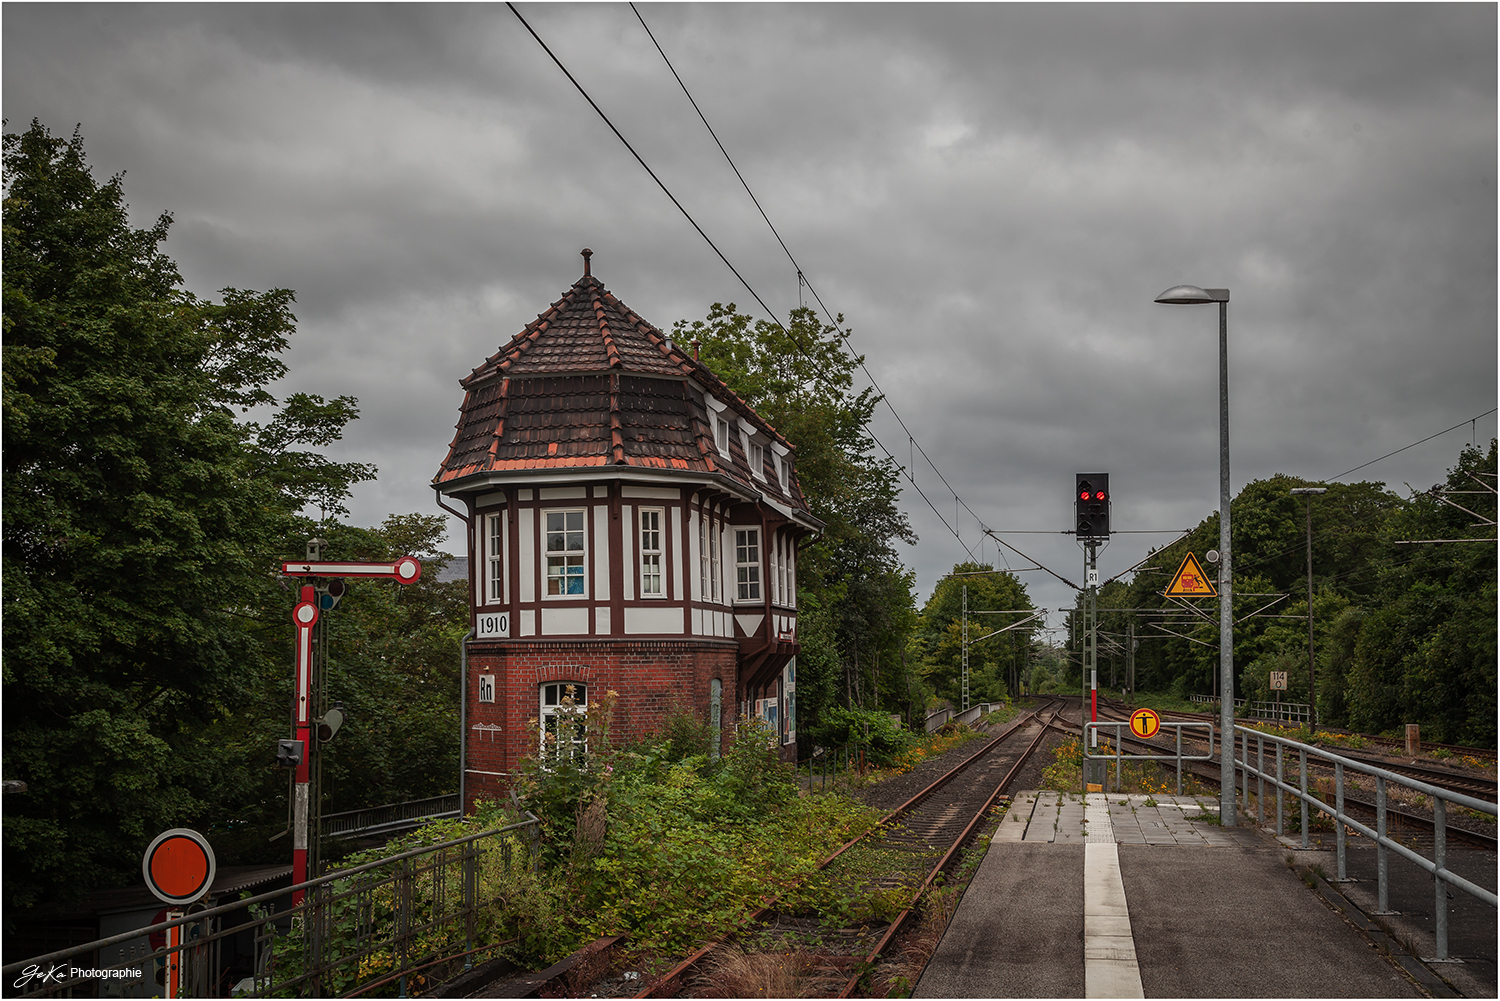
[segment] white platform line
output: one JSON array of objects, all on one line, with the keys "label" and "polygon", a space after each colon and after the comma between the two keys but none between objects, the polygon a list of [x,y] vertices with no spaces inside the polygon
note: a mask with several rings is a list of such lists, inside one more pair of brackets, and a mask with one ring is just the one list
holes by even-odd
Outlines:
[{"label": "white platform line", "polygon": [[1116,844],[1091,841],[1085,845],[1084,894],[1084,953],[1086,998],[1145,998],[1135,950]]}]

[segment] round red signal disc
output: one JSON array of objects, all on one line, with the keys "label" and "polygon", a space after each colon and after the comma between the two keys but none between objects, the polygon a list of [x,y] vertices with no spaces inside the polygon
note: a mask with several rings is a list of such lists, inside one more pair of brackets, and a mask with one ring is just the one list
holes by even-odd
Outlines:
[{"label": "round red signal disc", "polygon": [[148,848],[143,858],[143,873],[148,888],[160,899],[170,904],[186,905],[201,899],[210,890],[216,871],[216,861],[211,846],[201,834],[188,829],[172,829],[158,835]]},{"label": "round red signal disc", "polygon": [[395,578],[402,584],[414,583],[421,578],[421,563],[410,555],[397,560],[393,567]]}]

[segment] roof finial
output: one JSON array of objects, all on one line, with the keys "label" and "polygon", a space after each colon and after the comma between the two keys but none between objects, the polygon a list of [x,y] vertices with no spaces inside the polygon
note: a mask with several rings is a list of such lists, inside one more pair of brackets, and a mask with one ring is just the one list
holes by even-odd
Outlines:
[{"label": "roof finial", "polygon": [[584,276],[591,276],[590,259],[593,253],[592,249],[584,248],[581,252],[584,259]]}]

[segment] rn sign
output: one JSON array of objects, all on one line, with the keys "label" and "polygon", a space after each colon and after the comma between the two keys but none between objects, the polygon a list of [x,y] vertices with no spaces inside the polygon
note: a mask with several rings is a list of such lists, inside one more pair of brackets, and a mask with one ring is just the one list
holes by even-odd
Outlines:
[{"label": "rn sign", "polygon": [[491,674],[482,674],[477,676],[478,684],[478,702],[483,703],[495,703],[495,676]]},{"label": "rn sign", "polygon": [[509,612],[481,612],[476,618],[476,638],[509,638],[511,634]]}]

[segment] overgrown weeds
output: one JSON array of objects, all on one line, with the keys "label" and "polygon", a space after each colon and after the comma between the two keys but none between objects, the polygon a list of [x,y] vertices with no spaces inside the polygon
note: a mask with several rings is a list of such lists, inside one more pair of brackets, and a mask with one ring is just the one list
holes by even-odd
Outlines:
[{"label": "overgrown weeds", "polygon": [[736,945],[724,945],[713,951],[706,959],[694,986],[695,996],[731,998],[793,998],[799,996],[803,983],[812,969],[812,957],[805,950],[797,949],[774,952],[747,953]]}]

